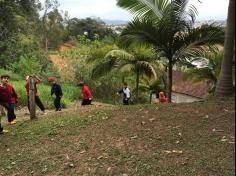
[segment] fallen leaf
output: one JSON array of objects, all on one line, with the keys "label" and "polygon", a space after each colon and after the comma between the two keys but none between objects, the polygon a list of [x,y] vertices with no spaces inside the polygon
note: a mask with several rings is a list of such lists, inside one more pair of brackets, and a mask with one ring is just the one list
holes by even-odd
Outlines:
[{"label": "fallen leaf", "polygon": [[137,139],[138,138],[137,134],[136,136],[131,137],[131,139]]},{"label": "fallen leaf", "polygon": [[152,122],[156,120],[155,118],[148,119],[150,120],[148,121]]}]

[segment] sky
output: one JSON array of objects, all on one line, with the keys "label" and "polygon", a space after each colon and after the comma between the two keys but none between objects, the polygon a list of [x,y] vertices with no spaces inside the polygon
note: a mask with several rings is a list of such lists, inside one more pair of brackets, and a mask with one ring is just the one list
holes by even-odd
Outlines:
[{"label": "sky", "polygon": [[[79,18],[94,17],[99,17],[103,19],[114,20],[128,20],[132,19],[132,15],[127,12],[127,11],[122,9],[117,6],[116,5],[116,0],[58,0],[58,1],[60,5],[59,9],[63,10],[64,11],[68,11],[69,15],[71,18],[75,17]],[[229,0],[199,0],[203,3],[198,3],[197,4],[198,0],[190,0],[190,2],[193,2],[197,8],[199,13],[197,20],[226,20],[228,8]],[[45,0],[39,0],[43,2]]]}]

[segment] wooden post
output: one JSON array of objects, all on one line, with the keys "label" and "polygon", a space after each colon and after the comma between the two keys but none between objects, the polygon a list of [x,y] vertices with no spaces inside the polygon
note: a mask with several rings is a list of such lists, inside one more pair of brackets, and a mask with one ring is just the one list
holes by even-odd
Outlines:
[{"label": "wooden post", "polygon": [[30,114],[30,118],[33,119],[31,120],[36,119],[36,115],[35,100],[35,95],[34,91],[35,91],[34,79],[31,75],[29,78],[30,83],[29,81],[29,100]]}]

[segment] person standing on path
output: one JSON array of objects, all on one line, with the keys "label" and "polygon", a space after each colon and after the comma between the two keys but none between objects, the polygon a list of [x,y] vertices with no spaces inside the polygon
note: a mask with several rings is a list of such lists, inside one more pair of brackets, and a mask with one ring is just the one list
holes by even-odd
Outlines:
[{"label": "person standing on path", "polygon": [[[35,102],[40,109],[44,114],[47,114],[45,110],[45,108],[41,100],[40,99],[38,92],[37,85],[38,84],[40,83],[40,79],[36,76],[32,76],[34,80],[34,88]],[[30,111],[29,93],[30,85],[30,76],[26,76],[25,81],[26,79],[26,84],[25,86],[27,95],[28,109]]]},{"label": "person standing on path", "polygon": [[92,102],[92,97],[93,99],[91,91],[88,85],[83,82],[79,82],[81,83],[77,84],[81,87],[81,91],[83,99],[81,104],[82,106],[93,105],[91,104]]},{"label": "person standing on path", "polygon": [[61,103],[61,99],[63,95],[61,86],[60,85],[56,83],[56,78],[54,77],[49,77],[48,80],[51,86],[51,96],[54,96],[55,100],[54,98],[54,102],[55,110],[57,111],[61,111],[62,109]]},{"label": "person standing on path", "polygon": [[15,106],[18,102],[17,94],[16,93],[13,87],[9,83],[10,76],[8,75],[1,75],[0,92],[0,105],[1,105],[6,108],[7,112],[8,121],[10,124],[14,124],[16,123],[15,119],[16,119],[15,111],[14,113]]},{"label": "person standing on path", "polygon": [[129,105],[129,101],[131,96],[131,93],[128,87],[128,84],[126,83],[124,83],[123,88],[116,94],[123,94],[123,104],[125,105]]}]

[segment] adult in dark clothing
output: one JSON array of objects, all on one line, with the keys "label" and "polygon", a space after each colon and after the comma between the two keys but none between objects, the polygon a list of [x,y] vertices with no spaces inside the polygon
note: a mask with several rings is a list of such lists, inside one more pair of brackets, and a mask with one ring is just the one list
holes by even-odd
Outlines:
[{"label": "adult in dark clothing", "polygon": [[[35,98],[35,102],[40,109],[45,115],[46,113],[45,108],[42,102],[39,97],[37,86],[37,84],[41,83],[40,82],[40,80],[37,76],[33,76],[34,80],[34,90]],[[30,112],[29,94],[30,80],[29,78],[31,77],[27,76],[26,77],[26,85],[25,85],[28,101],[28,109]]]},{"label": "adult in dark clothing", "polygon": [[49,79],[48,80],[51,86],[51,96],[55,96],[54,103],[54,104],[56,111],[61,111],[62,107],[61,106],[61,99],[63,95],[61,86],[60,85],[56,83],[56,78],[54,77],[49,77]]},{"label": "adult in dark clothing", "polygon": [[16,117],[14,110],[16,105],[18,101],[17,95],[13,87],[9,83],[10,76],[8,75],[3,75],[1,76],[0,91],[0,105],[1,105],[6,108],[7,112],[8,121],[10,124],[14,124],[17,122],[15,121]]}]

